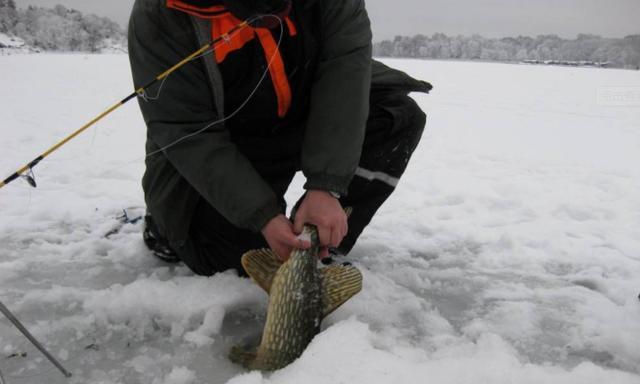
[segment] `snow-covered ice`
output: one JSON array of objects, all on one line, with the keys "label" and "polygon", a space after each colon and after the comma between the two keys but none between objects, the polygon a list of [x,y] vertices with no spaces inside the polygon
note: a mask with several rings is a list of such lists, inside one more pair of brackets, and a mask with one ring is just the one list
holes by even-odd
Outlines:
[{"label": "snow-covered ice", "polygon": [[[598,95],[615,88],[640,89],[640,71],[633,71],[428,61],[390,60],[386,61],[434,84],[433,94],[414,96],[430,116],[423,140],[395,194],[380,211],[349,257],[364,273],[364,290],[324,322],[324,328],[297,362],[272,374],[245,371],[225,359],[230,346],[260,335],[267,296],[253,283],[228,272],[209,278],[197,277],[181,266],[169,266],[151,257],[141,241],[141,223],[123,225],[118,233],[105,237],[117,224],[122,208],[135,217],[144,211],[140,180],[143,169],[144,126],[135,102],[125,106],[36,167],[37,190],[18,180],[0,191],[0,298],[74,375],[68,383],[143,383],[147,384],[244,383],[640,383],[640,168],[640,100],[606,104]],[[126,55],[16,55],[0,57],[0,154],[0,177],[5,177],[131,91],[130,75]],[[10,384],[68,382],[4,318],[0,318],[0,369]],[[299,176],[286,196],[290,202],[297,198],[303,181]],[[26,351],[26,357],[8,357]]]}]

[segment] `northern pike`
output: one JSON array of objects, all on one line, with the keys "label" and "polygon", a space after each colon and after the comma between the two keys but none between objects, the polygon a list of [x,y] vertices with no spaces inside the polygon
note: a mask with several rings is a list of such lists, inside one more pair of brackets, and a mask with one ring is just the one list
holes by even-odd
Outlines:
[{"label": "northern pike", "polygon": [[252,370],[275,370],[285,367],[300,356],[314,337],[320,332],[321,321],[332,312],[362,289],[362,275],[358,269],[349,265],[334,265],[318,269],[318,260],[319,242],[316,227],[306,225],[300,238],[310,241],[311,246],[308,250],[297,249],[293,250],[288,260],[283,264],[273,250],[264,249],[249,251],[242,256],[242,265],[251,278],[269,294],[267,316],[260,344],[255,351],[247,351],[235,346],[229,356],[232,361]]}]

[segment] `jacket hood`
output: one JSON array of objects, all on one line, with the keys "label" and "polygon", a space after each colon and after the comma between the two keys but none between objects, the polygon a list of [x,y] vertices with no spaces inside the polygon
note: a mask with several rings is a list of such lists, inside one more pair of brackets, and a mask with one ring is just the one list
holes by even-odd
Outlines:
[{"label": "jacket hood", "polygon": [[292,0],[205,0],[201,1],[195,0],[166,0],[167,7],[179,10],[201,18],[210,19],[227,16],[229,13],[239,20],[249,20],[252,27],[259,28],[267,28],[272,29],[280,25],[279,20],[273,17],[259,17],[262,15],[276,15],[280,20],[284,20],[289,14],[292,8]]}]

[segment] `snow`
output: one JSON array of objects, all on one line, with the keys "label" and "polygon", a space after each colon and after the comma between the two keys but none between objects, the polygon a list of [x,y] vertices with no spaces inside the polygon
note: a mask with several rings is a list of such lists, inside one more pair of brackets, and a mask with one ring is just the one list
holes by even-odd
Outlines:
[{"label": "snow", "polygon": [[[323,322],[323,329],[298,361],[275,373],[246,372],[225,357],[231,346],[258,339],[264,319],[266,296],[256,285],[229,272],[209,278],[195,276],[184,267],[167,265],[151,257],[141,240],[142,223],[119,225],[117,218],[125,208],[132,219],[144,211],[140,180],[143,170],[144,126],[135,102],[123,107],[35,167],[37,190],[18,180],[0,191],[0,298],[75,376],[66,381],[4,318],[0,319],[0,369],[9,383],[147,383],[151,384],[340,382],[359,383],[640,383],[640,300],[640,99],[608,104],[599,96],[611,89],[640,90],[640,72],[584,68],[563,68],[481,63],[387,60],[391,64],[435,84],[432,95],[414,95],[429,116],[424,138],[396,192],[381,209],[349,257],[364,273],[364,290]],[[131,91],[132,85],[126,55],[14,55],[1,57],[0,93],[0,165],[5,177]],[[290,203],[299,195],[303,181],[299,176],[286,196]],[[26,351],[26,357],[5,357]]]},{"label": "snow", "polygon": [[25,42],[21,38],[13,36],[10,36],[4,33],[0,33],[0,55],[3,55],[15,53],[27,53],[31,52],[31,48],[27,46]]},{"label": "snow", "polygon": [[24,45],[25,43],[21,39],[16,37],[10,36],[4,33],[0,33],[0,48],[18,48]]}]

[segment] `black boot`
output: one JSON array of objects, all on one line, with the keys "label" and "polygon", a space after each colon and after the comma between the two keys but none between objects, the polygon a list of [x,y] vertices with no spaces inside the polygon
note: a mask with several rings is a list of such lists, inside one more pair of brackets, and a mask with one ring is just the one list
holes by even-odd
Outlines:
[{"label": "black boot", "polygon": [[170,246],[167,239],[160,235],[151,215],[147,214],[145,216],[145,227],[143,233],[143,239],[146,245],[152,252],[152,254],[163,261],[170,263],[176,263],[181,261],[174,250]]}]

